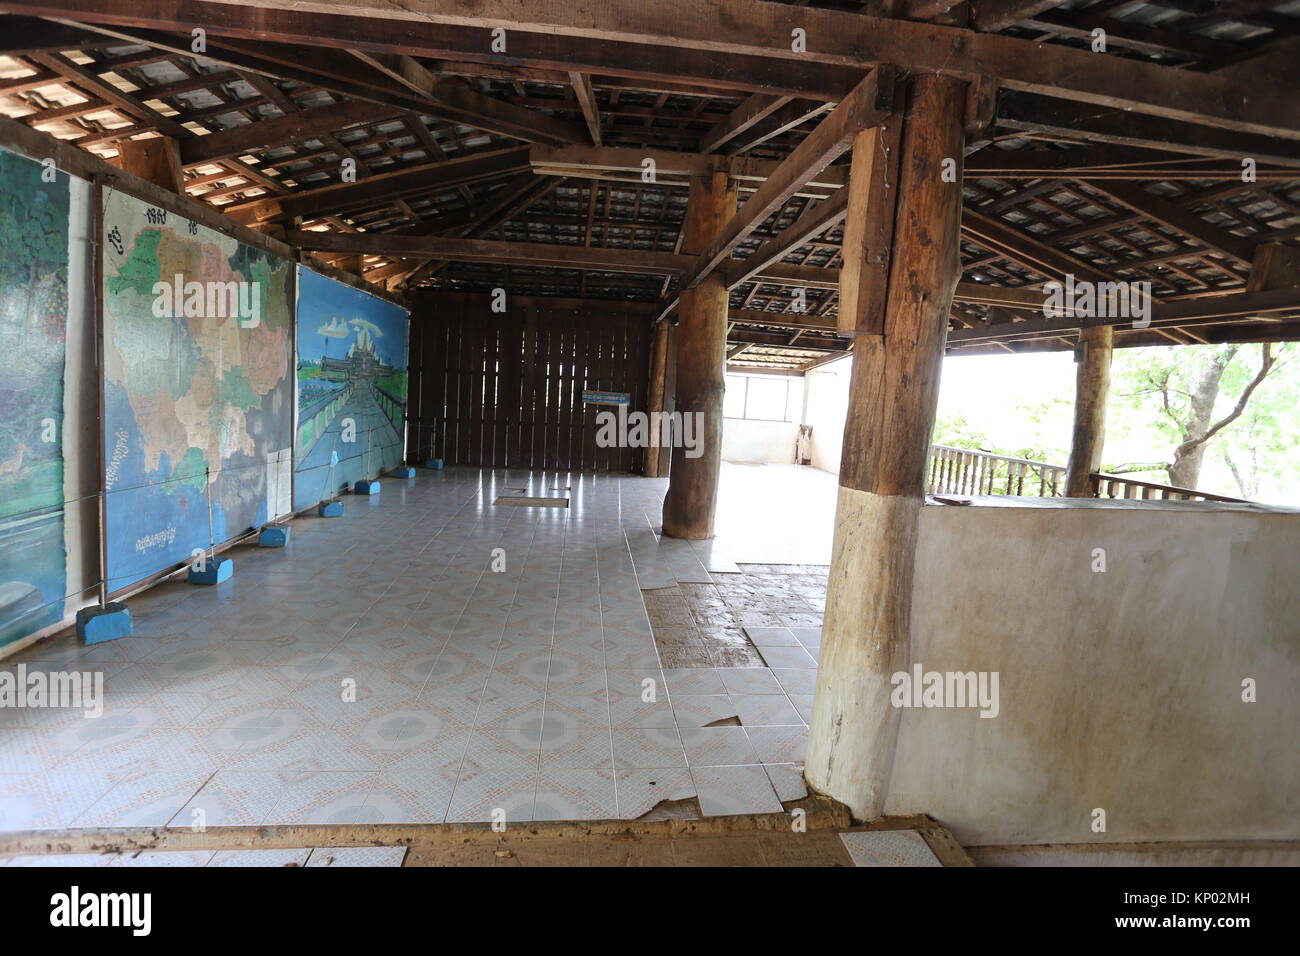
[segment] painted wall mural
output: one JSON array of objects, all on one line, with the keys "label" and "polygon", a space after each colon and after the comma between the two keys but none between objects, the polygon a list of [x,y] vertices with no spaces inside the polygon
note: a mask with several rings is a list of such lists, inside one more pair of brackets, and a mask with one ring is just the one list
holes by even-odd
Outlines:
[{"label": "painted wall mural", "polygon": [[132,197],[106,189],[103,201],[104,383],[108,577],[114,591],[190,558],[213,538],[218,544],[289,510],[292,460],[291,308],[293,291],[291,263]]},{"label": "painted wall mural", "polygon": [[396,305],[298,266],[297,339],[298,416],[295,443],[294,510],[304,510],[355,481],[373,477],[401,463],[404,453],[408,352],[408,313]]},{"label": "painted wall mural", "polygon": [[66,346],[70,310],[79,307],[69,289],[70,270],[84,269],[89,248],[71,227],[75,205],[87,203],[87,184],[17,154],[0,149],[0,289],[0,648],[63,619],[67,589],[66,550],[64,534],[64,480],[63,431]]}]

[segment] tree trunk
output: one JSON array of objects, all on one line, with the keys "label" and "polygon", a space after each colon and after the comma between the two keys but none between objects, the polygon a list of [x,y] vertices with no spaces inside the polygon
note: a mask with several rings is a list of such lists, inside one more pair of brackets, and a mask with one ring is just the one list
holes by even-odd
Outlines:
[{"label": "tree trunk", "polygon": [[[1210,429],[1214,410],[1224,372],[1238,350],[1234,345],[1216,353],[1191,383],[1190,404],[1190,416],[1183,429],[1183,443],[1175,452],[1174,459],[1168,468],[1169,483],[1177,487],[1196,488],[1208,443],[1201,441]],[[1196,443],[1186,447],[1191,441]]]}]

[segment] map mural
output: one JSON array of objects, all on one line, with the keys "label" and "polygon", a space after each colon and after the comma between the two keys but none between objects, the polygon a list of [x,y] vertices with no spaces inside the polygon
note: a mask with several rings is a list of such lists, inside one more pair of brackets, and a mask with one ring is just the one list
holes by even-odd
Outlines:
[{"label": "map mural", "polygon": [[[87,246],[70,250],[74,182],[67,175],[10,152],[0,150],[0,287],[0,647],[62,620],[67,592],[66,552],[64,536],[64,467],[62,439],[65,349],[70,307],[69,282],[70,258],[87,256]],[[76,181],[83,205],[85,183]]]},{"label": "map mural", "polygon": [[292,279],[291,263],[173,214],[108,189],[103,202],[104,385],[109,590],[117,590],[189,559],[212,539],[222,542],[289,510],[293,386],[290,378]]},{"label": "map mural", "polygon": [[401,463],[404,455],[407,376],[408,313],[395,305],[298,266],[297,335],[298,416],[295,449],[294,511],[306,509],[358,480],[373,477]]}]

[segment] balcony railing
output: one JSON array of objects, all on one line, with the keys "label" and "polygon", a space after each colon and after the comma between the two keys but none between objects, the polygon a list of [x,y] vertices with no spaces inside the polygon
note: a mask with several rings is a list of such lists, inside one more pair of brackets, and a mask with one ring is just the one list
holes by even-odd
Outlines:
[{"label": "balcony railing", "polygon": [[[1051,497],[1064,495],[1067,467],[1027,459],[1003,456],[969,449],[935,445],[931,449],[927,488],[929,494],[1028,496],[1035,497]],[[1103,473],[1093,473],[1091,477],[1092,497],[1143,500],[1180,500],[1249,503],[1242,499]]]},{"label": "balcony railing", "polygon": [[1094,473],[1090,476],[1093,489],[1093,497],[1156,500],[1181,500],[1247,503],[1246,499],[1218,495],[1180,487],[1144,481],[1103,473]]},{"label": "balcony railing", "polygon": [[932,445],[927,491],[932,494],[999,495],[1046,497],[1064,493],[1066,468],[1048,463],[947,446]]}]

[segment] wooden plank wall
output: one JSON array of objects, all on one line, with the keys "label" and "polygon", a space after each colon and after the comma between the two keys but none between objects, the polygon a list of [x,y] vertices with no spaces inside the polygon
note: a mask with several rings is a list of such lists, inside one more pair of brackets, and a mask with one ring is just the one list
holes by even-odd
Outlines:
[{"label": "wooden plank wall", "polygon": [[408,457],[419,462],[440,456],[447,465],[600,472],[642,473],[643,449],[596,447],[596,413],[614,406],[585,405],[581,399],[584,389],[630,393],[630,410],[646,410],[651,333],[646,312],[616,303],[557,300],[558,306],[536,298],[516,299],[503,314],[491,312],[489,296],[434,294],[419,296],[412,314]]}]

